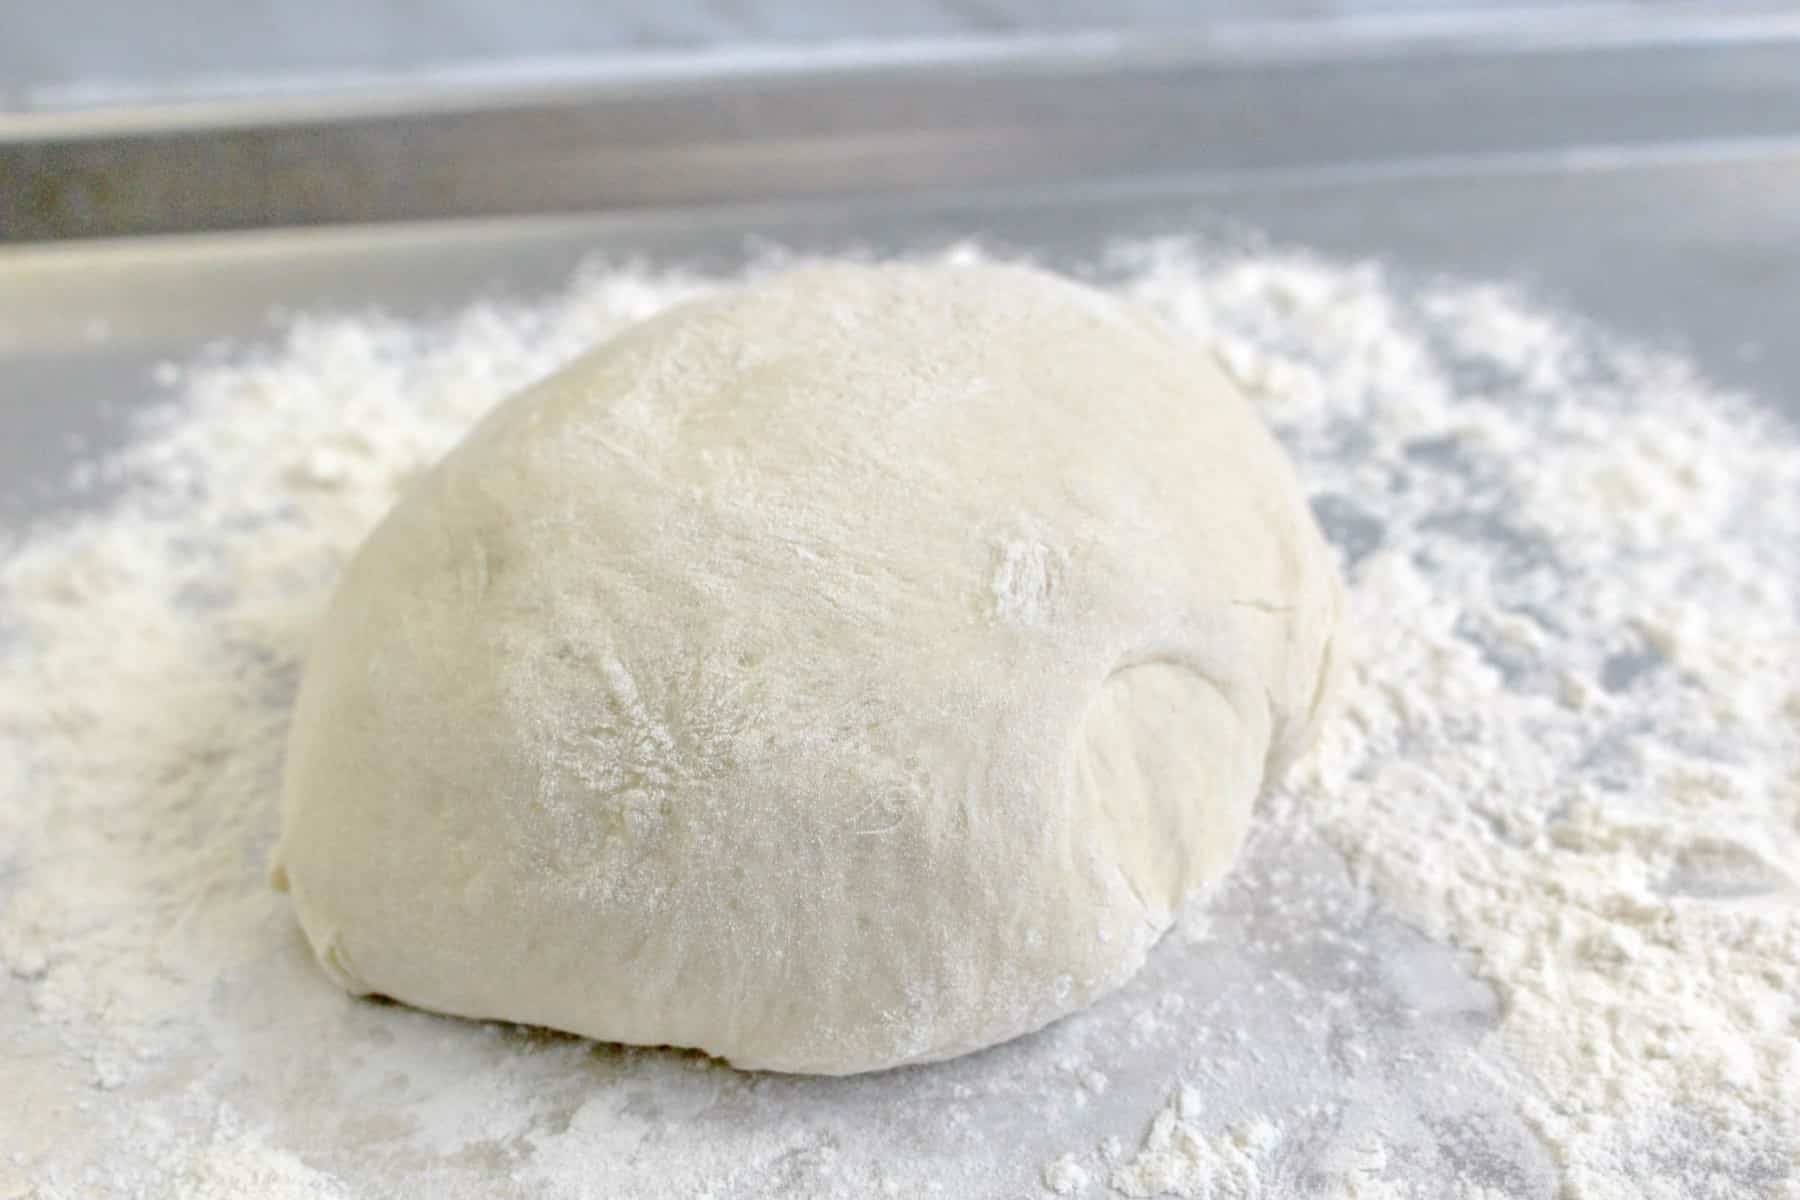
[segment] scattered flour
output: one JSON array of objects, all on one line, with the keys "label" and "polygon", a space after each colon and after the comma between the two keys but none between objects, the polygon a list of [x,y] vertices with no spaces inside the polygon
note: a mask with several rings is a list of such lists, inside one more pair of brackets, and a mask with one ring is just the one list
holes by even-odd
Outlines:
[{"label": "scattered flour", "polygon": [[237,1200],[251,1196],[261,1200],[336,1200],[346,1194],[332,1179],[307,1167],[293,1156],[269,1145],[254,1131],[235,1130],[227,1116],[205,1144],[177,1151],[175,1158],[175,1191],[186,1200]]},{"label": "scattered flour", "polygon": [[[0,1198],[474,1196],[1071,1196],[1570,1197],[1800,1197],[1800,440],[1674,358],[1631,346],[1495,287],[1395,285],[1379,270],[1287,254],[1219,255],[1180,240],[1126,245],[1096,273],[1213,345],[1292,450],[1350,581],[1358,638],[1348,699],[1317,754],[1270,798],[1242,871],[1121,996],[1031,1039],[944,1066],[839,1082],[740,1076],[692,1055],[623,1050],[349,1000],[316,976],[281,898],[265,886],[282,737],[307,634],[343,558],[410,480],[494,401],[614,330],[716,281],[636,268],[593,269],[543,306],[479,305],[429,328],[371,316],[299,319],[273,350],[163,366],[154,382],[171,392],[124,452],[81,473],[96,495],[84,516],[0,536],[0,1140]],[[1024,531],[995,550],[995,609],[1030,622],[1053,597],[1060,564]]]},{"label": "scattered flour", "polygon": [[1251,1200],[1276,1193],[1274,1181],[1269,1176],[1273,1156],[1282,1139],[1281,1129],[1262,1115],[1236,1124],[1209,1138],[1199,1130],[1206,1103],[1197,1088],[1183,1087],[1172,1102],[1155,1117],[1137,1155],[1111,1173],[1111,1188],[1130,1197],[1178,1196],[1188,1200]]},{"label": "scattered flour", "polygon": [[1077,1195],[1088,1187],[1091,1177],[1078,1156],[1072,1153],[1066,1153],[1044,1167],[1043,1182],[1046,1189],[1059,1196]]},{"label": "scattered flour", "polygon": [[[1519,1090],[1521,1110],[1560,1160],[1566,1198],[1795,1193],[1800,1131],[1800,479],[1800,445],[1741,401],[1713,395],[1685,362],[1601,341],[1577,324],[1526,311],[1492,288],[1437,288],[1419,299],[1413,325],[1392,292],[1320,304],[1319,289],[1359,287],[1308,268],[1256,263],[1235,268],[1262,300],[1226,309],[1249,384],[1269,398],[1268,412],[1305,460],[1316,502],[1350,554],[1359,665],[1345,715],[1276,804],[1279,820],[1321,829],[1361,879],[1425,932],[1468,948],[1503,1000],[1494,1072]],[[1178,254],[1155,260],[1137,289],[1176,308],[1192,299],[1192,271]]]}]

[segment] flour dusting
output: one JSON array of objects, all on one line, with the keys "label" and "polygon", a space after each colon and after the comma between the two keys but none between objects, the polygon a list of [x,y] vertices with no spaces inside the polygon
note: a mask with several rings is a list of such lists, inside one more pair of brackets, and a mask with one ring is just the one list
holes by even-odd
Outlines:
[{"label": "flour dusting", "polygon": [[[1709,394],[1688,363],[1575,335],[1587,331],[1520,309],[1491,288],[1431,290],[1418,300],[1419,325],[1394,327],[1393,296],[1349,306],[1295,303],[1318,284],[1284,288],[1259,264],[1265,300],[1228,311],[1252,385],[1287,374],[1284,386],[1262,386],[1272,418],[1307,461],[1316,501],[1350,553],[1359,664],[1347,711],[1275,806],[1281,820],[1318,828],[1369,885],[1428,933],[1468,948],[1503,998],[1494,1071],[1521,1089],[1520,1109],[1560,1159],[1568,1197],[1688,1196],[1738,1188],[1792,1188],[1800,1105],[1800,728],[1800,576],[1800,448],[1744,402]],[[1263,367],[1264,348],[1309,322],[1372,368],[1366,375],[1307,366],[1313,346]],[[1139,288],[1187,297],[1186,274],[1165,257]]]},{"label": "flour dusting", "polygon": [[[1345,702],[1315,755],[1266,799],[1242,865],[1120,994],[1035,1036],[956,1062],[841,1081],[741,1075],[695,1055],[614,1047],[346,998],[319,975],[266,875],[285,725],[308,635],[344,558],[402,490],[497,400],[633,321],[722,282],[695,274],[598,265],[541,305],[480,304],[431,326],[365,316],[306,316],[270,348],[164,366],[150,383],[166,393],[126,451],[81,473],[118,494],[80,516],[0,535],[0,1193],[0,1197],[666,1197],[793,1196],[1572,1197],[1800,1197],[1800,439],[1678,358],[1630,344],[1497,286],[1409,280],[1295,253],[1235,254],[1175,239],[1122,246],[1092,273],[1211,346],[1290,449],[1349,580],[1356,636]],[[1057,602],[1061,552],[1019,529],[993,546],[995,614],[1031,623]]]},{"label": "flour dusting", "polygon": [[1256,1117],[1209,1136],[1200,1130],[1205,1110],[1205,1099],[1196,1088],[1184,1086],[1169,1105],[1155,1116],[1136,1156],[1112,1172],[1110,1183],[1114,1190],[1131,1197],[1177,1196],[1189,1200],[1248,1200],[1274,1191],[1272,1182],[1265,1183],[1273,1152],[1281,1141],[1281,1129],[1266,1117]]}]

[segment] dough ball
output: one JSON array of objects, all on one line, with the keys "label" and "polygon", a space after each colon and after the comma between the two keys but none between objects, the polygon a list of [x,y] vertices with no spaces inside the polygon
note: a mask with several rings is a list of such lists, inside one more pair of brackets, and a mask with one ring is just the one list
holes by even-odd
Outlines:
[{"label": "dough ball", "polygon": [[837,1075],[944,1058],[1010,1039],[1082,1007],[1130,978],[1186,897],[1219,877],[1244,839],[1255,794],[1311,740],[1331,681],[1341,588],[1288,461],[1208,355],[1116,299],[1027,268],[892,265],[816,267],[681,305],[623,334],[495,410],[407,494],[353,557],[317,634],[290,738],[278,865],[318,959],[341,986],[448,1013],[536,1024],[611,1041],[696,1047],[743,1067]]}]

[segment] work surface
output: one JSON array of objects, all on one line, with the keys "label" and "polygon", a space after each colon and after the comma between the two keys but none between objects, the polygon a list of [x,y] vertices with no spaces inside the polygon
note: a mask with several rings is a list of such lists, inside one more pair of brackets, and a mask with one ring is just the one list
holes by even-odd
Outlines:
[{"label": "work surface", "polygon": [[[1338,289],[1364,321],[1455,341],[1487,293],[1448,280],[1503,280],[1540,299],[1495,301],[1510,339],[1525,318],[1556,310],[1687,358],[1719,386],[1800,416],[1800,95],[1800,43],[1730,38],[1703,43],[1311,50],[1304,77],[1273,64],[1024,60],[1001,71],[1036,99],[1091,87],[1092,104],[1004,110],[1008,140],[931,141],[995,126],[1003,80],[959,123],[953,85],[911,142],[889,108],[867,111],[883,152],[858,142],[857,81],[808,80],[808,105],[738,103],[745,157],[725,162],[695,128],[716,117],[706,79],[673,83],[666,129],[644,115],[628,162],[671,165],[652,211],[629,186],[613,211],[14,245],[0,251],[0,520],[29,543],[72,512],[103,511],[116,480],[72,489],[69,472],[125,440],[132,412],[166,400],[214,364],[267,359],[299,379],[316,353],[284,332],[283,314],[384,313],[466,329],[469,305],[498,296],[540,340],[515,369],[556,357],[544,326],[586,302],[604,326],[665,295],[671,272],[727,276],[771,253],[934,253],[970,243],[1092,275],[1174,313],[1195,298],[1240,324],[1217,332],[1260,362],[1283,356],[1264,310],[1331,311],[1309,288]],[[137,1061],[85,1034],[75,988],[51,988],[60,949],[95,943],[18,907],[68,889],[35,826],[0,825],[26,845],[0,848],[1,1057],[32,1064],[0,1085],[0,1195],[128,1194],[136,1186],[188,1194],[386,1195],[428,1178],[437,1195],[509,1178],[522,1194],[832,1194],[886,1186],[896,1194],[1208,1194],[1232,1177],[1269,1190],[1346,1194],[1550,1195],[1569,1179],[1555,1122],[1488,1081],[1523,1053],[1493,1037],[1508,1019],[1490,945],[1463,949],[1379,888],[1398,868],[1354,848],[1354,820],[1314,827],[1286,796],[1217,903],[1166,941],[1127,992],[1043,1034],[958,1063],[840,1082],[741,1076],[688,1055],[614,1050],[341,999],[317,978],[273,900],[213,994],[204,1026],[217,1045],[176,1041]],[[1326,397],[1272,421],[1299,453],[1328,532],[1372,601],[1412,595],[1403,567],[1383,564],[1347,454],[1359,453]],[[1531,365],[1482,346],[1475,340],[1441,351],[1453,387],[1442,411],[1532,392]],[[1787,1185],[1780,1123],[1739,1157],[1686,1169],[1645,1150],[1645,1170],[1772,1197]],[[248,771],[253,796],[203,789],[232,812],[210,827],[248,858],[267,845],[270,778]],[[884,95],[968,81],[953,65],[895,68]],[[816,155],[906,163],[885,177],[829,178]],[[1644,643],[1594,671],[1616,685],[1669,650]],[[1409,463],[1462,452],[1427,413]],[[786,132],[754,121],[835,107],[842,120]],[[1447,546],[1510,536],[1500,525],[1440,530]],[[1665,387],[1663,374],[1594,352],[1644,389]],[[1779,890],[1758,858],[1733,886]],[[1328,389],[1353,377],[1337,359],[1316,368]],[[1621,551],[1596,532],[1594,561],[1634,562]],[[188,918],[153,907],[177,944]],[[729,195],[731,180],[755,180],[747,203]],[[1379,315],[1416,297],[1418,318]],[[602,263],[564,294],[584,258]]]},{"label": "work surface", "polygon": [[[1233,0],[1197,5],[1185,0],[1061,0],[907,0],[864,3],[823,0],[683,0],[655,5],[544,0],[524,5],[499,5],[480,0],[380,0],[179,0],[152,12],[103,0],[76,0],[53,6],[13,6],[0,27],[0,110],[283,90],[385,76],[460,71],[476,74],[561,72],[603,56],[619,63],[670,52],[729,55],[742,49],[855,42],[874,47],[906,39],[1005,38],[1132,32],[1145,37],[1185,36],[1218,23],[1236,21],[1316,22],[1326,17],[1410,23],[1511,20],[1540,24],[1569,15],[1516,0],[1336,0]],[[1656,20],[1659,4],[1636,4],[1633,22]]]}]

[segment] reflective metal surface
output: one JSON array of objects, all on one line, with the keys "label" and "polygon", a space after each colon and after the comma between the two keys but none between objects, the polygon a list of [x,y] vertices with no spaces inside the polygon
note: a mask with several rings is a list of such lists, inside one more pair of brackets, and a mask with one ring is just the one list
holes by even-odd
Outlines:
[{"label": "reflective metal surface", "polygon": [[[1747,40],[1733,36],[1674,42],[1617,37],[1587,48],[1568,38],[1494,44],[1307,41],[1206,52],[1027,47],[1011,59],[989,46],[966,57],[809,73],[792,63],[705,83],[697,76],[613,84],[564,109],[539,103],[460,113],[416,95],[363,114],[343,98],[272,105],[289,118],[245,129],[241,108],[83,117],[9,132],[0,154],[0,211],[20,220],[97,230],[416,212],[424,221],[0,245],[0,518],[54,510],[68,464],[120,428],[114,413],[148,399],[147,366],[216,339],[264,336],[271,310],[375,305],[406,314],[446,308],[491,288],[524,295],[553,288],[589,252],[725,264],[744,258],[747,237],[818,251],[855,243],[895,250],[974,236],[1071,265],[1116,233],[1246,229],[1419,273],[1450,272],[1519,280],[1594,318],[1690,349],[1712,373],[1800,414],[1800,39]],[[184,195],[162,208],[124,172],[106,186],[118,206],[32,208],[32,182],[60,162],[90,159],[179,176]],[[583,201],[579,215],[446,219],[489,204],[553,208]],[[284,193],[282,166],[247,146],[280,144],[292,169],[338,184]],[[157,159],[185,145],[200,159],[184,173]],[[340,161],[309,160],[307,145],[357,148]],[[368,187],[347,186],[355,160]]]},{"label": "reflective metal surface", "polygon": [[[1516,280],[1578,314],[1690,352],[1708,372],[1800,416],[1800,39],[1619,36],[1520,41],[1298,42],[1287,46],[1110,50],[1098,44],[814,70],[792,63],[726,76],[649,78],[558,96],[390,96],[365,108],[347,99],[0,125],[0,217],[13,244],[0,246],[0,534],[95,501],[63,486],[71,465],[125,436],[125,416],[160,398],[150,368],[222,339],[246,345],[272,337],[278,312],[375,306],[407,316],[452,310],[483,294],[539,295],[559,286],[586,255],[730,267],[771,241],[813,253],[854,246],[900,252],[972,237],[1076,269],[1117,236],[1180,233],[1273,239],[1381,261],[1403,281],[1444,273]],[[1492,1017],[1485,994],[1449,964],[1420,1003],[1474,1038]],[[1548,1189],[1549,1169],[1522,1128],[1479,1151]],[[1223,909],[1227,930],[1273,919],[1263,898]],[[0,1027],[23,1007],[22,983],[0,976]],[[1123,1072],[1107,1103],[1140,1115],[1146,1102]],[[1033,1130],[988,1130],[999,1155]]]},{"label": "reflective metal surface", "polygon": [[239,102],[0,117],[0,241],[446,218],[878,196],[924,188],[1033,186],[1108,178],[1192,177],[1426,163],[1453,170],[1470,157],[1608,152],[1715,139],[1781,138],[1800,130],[1800,21],[1775,18],[1670,22],[1635,16],[1628,24],[1581,22],[1536,26],[1440,24],[1362,27],[1239,26],[1149,44],[1102,36],[937,46],[917,53],[875,49],[637,64],[607,75],[531,80],[476,78]]}]

